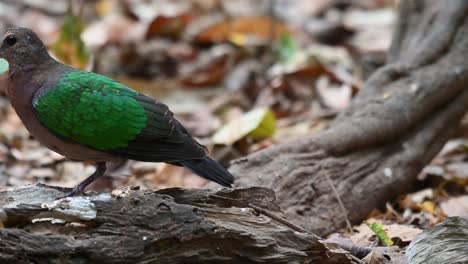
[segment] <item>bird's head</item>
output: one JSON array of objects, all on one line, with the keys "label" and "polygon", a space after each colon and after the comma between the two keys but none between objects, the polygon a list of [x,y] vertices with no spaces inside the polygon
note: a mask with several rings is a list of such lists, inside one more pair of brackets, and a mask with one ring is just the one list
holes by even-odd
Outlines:
[{"label": "bird's head", "polygon": [[0,51],[0,58],[3,58],[7,60],[11,68],[15,68],[19,66],[26,65],[34,66],[39,65],[44,62],[44,59],[49,57],[46,47],[34,31],[27,28],[10,28],[5,30],[1,36]]}]

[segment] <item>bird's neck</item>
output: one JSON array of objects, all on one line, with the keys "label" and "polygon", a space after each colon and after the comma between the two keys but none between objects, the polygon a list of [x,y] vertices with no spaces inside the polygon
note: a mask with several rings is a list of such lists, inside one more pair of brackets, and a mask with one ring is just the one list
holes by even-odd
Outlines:
[{"label": "bird's neck", "polygon": [[48,82],[51,76],[55,76],[59,69],[61,64],[51,58],[43,61],[39,64],[32,63],[23,65],[19,64],[16,64],[11,67],[9,73],[9,82],[7,92],[9,98],[12,104],[15,108],[23,104],[29,104],[37,90],[41,88],[44,84]]}]

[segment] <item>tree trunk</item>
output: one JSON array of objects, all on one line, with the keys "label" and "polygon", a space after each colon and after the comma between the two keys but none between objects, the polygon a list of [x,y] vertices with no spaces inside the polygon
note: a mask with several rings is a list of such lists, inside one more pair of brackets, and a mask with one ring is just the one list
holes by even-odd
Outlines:
[{"label": "tree trunk", "polygon": [[81,197],[73,197],[55,200],[63,194],[55,190],[42,187],[30,186],[28,187],[0,192],[0,222],[4,227],[0,226],[0,263],[222,263],[352,263],[350,254],[338,248],[333,244],[321,241],[312,234],[302,231],[276,215],[280,214],[278,207],[274,203],[275,199],[273,191],[260,187],[233,189],[225,189],[220,191],[198,190],[166,189],[159,191],[127,191]]},{"label": "tree trunk", "polygon": [[326,235],[344,226],[346,218],[355,223],[363,220],[373,209],[382,205],[396,195],[409,191],[414,184],[418,172],[435,156],[457,127],[468,106],[468,13],[468,0],[441,1],[435,0],[401,1],[398,21],[386,65],[375,72],[367,81],[348,109],[341,114],[326,131],[310,137],[271,147],[234,162],[230,169],[238,178],[236,186],[265,186],[275,190],[280,207],[299,225],[320,235]]}]

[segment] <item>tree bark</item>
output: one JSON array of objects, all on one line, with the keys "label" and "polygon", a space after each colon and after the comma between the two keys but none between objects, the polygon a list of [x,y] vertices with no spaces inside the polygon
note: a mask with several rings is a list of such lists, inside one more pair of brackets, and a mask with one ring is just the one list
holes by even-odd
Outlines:
[{"label": "tree bark", "polygon": [[43,187],[31,186],[0,192],[0,223],[4,228],[0,224],[0,263],[222,263],[354,263],[350,254],[338,248],[333,244],[322,241],[317,237],[290,224],[279,216],[279,208],[274,204],[275,199],[273,191],[260,187],[233,189],[224,189],[219,191],[199,190],[166,189],[158,191],[127,191],[81,197],[71,197],[57,200],[63,193]]},{"label": "tree bark", "polygon": [[457,127],[468,107],[468,13],[468,1],[462,0],[445,1],[431,0],[401,1],[398,22],[388,54],[387,64],[375,72],[367,81],[348,109],[338,116],[328,129],[321,133],[269,148],[234,162],[230,169],[237,178],[237,186],[265,186],[275,190],[280,207],[299,225],[319,235],[325,235],[344,227],[346,218],[355,223],[363,220],[371,211],[397,195],[409,191],[414,184],[418,172],[435,156]]}]

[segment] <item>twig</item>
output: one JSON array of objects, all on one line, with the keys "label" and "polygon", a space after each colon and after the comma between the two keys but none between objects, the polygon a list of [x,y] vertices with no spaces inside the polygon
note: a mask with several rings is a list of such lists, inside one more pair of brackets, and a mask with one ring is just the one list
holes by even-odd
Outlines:
[{"label": "twig", "polygon": [[404,221],[404,219],[393,207],[388,201],[386,204],[386,208],[390,213],[394,214],[397,219],[400,223]]},{"label": "twig", "polygon": [[249,204],[249,207],[253,208],[257,213],[262,214],[269,217],[286,226],[298,232],[310,234],[315,236],[317,237],[319,237],[314,234],[290,222],[285,219],[274,214],[264,209],[251,204]]},{"label": "twig", "polygon": [[346,224],[351,234],[352,233],[353,233],[352,225],[351,224],[348,217],[348,213],[341,199],[339,194],[336,189],[333,182],[329,176],[330,175],[326,175],[327,180],[338,202],[340,207],[343,212],[345,219]]}]

